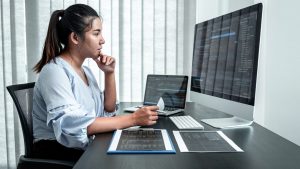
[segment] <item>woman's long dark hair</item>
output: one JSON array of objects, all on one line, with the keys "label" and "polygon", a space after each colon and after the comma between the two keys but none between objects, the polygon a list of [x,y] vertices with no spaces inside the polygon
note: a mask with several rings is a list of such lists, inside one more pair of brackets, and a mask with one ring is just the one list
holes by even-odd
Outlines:
[{"label": "woman's long dark hair", "polygon": [[49,23],[48,30],[43,49],[42,57],[39,61],[34,67],[33,69],[37,74],[42,70],[43,66],[53,60],[55,61],[55,57],[60,55],[64,48],[68,47],[68,36],[73,32],[79,36],[80,38],[84,39],[84,33],[90,30],[92,26],[93,20],[96,18],[100,18],[96,11],[87,5],[81,4],[76,4],[69,7],[65,10],[57,10],[52,13]]}]

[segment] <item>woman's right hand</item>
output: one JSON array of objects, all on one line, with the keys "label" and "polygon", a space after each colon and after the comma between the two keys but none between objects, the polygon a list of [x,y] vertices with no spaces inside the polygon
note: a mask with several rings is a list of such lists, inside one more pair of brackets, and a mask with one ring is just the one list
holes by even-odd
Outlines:
[{"label": "woman's right hand", "polygon": [[94,59],[94,60],[100,69],[105,73],[112,73],[115,71],[115,67],[116,61],[115,63],[115,58],[112,57],[104,54],[100,53],[99,57]]},{"label": "woman's right hand", "polygon": [[132,114],[133,121],[133,125],[136,126],[147,126],[155,124],[158,118],[158,115],[157,110],[160,108],[157,106],[146,106],[139,109]]}]

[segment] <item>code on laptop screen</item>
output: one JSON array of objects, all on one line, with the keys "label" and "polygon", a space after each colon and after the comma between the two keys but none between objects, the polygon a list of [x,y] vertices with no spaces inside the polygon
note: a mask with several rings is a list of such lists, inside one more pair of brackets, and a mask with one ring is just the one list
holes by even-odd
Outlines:
[{"label": "code on laptop screen", "polygon": [[155,105],[157,104],[160,97],[162,97],[163,100],[166,107],[183,108],[184,108],[185,105],[187,88],[188,78],[187,76],[171,75],[148,75],[144,100],[144,105]]}]

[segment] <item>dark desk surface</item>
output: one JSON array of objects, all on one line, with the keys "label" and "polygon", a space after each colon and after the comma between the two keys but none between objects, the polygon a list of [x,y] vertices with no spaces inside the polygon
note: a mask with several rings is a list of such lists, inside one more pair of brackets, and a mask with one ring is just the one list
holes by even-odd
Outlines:
[{"label": "dark desk surface", "polygon": [[[293,169],[300,168],[300,147],[293,143],[266,129],[255,123],[249,127],[237,129],[224,129],[223,132],[245,151],[241,153],[181,153],[178,147],[172,132],[174,130],[178,130],[177,128],[168,117],[160,117],[157,124],[154,125],[153,128],[165,128],[167,129],[176,149],[176,154],[135,154],[107,155],[107,150],[111,141],[113,132],[110,133],[98,134],[93,142],[79,160],[74,167],[74,169],[136,169],[144,169],[202,169]],[[180,113],[177,115],[190,115],[199,121],[204,118],[215,117],[224,117],[224,114],[217,112],[217,113],[197,104],[189,103],[188,102],[186,111],[184,113]],[[123,107],[133,105],[137,105],[137,103],[122,103],[120,109],[121,115]],[[204,126],[206,130],[217,130],[209,126],[208,126],[201,122]]]}]

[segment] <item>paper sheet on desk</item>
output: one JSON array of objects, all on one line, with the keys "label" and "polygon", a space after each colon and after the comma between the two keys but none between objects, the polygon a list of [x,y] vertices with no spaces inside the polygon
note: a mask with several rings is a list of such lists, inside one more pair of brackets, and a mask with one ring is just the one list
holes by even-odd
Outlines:
[{"label": "paper sheet on desk", "polygon": [[141,153],[165,153],[170,154],[176,153],[176,151],[166,129],[156,129],[140,128],[140,129],[118,130],[116,130],[112,139],[111,143],[107,152],[109,154],[124,154]]},{"label": "paper sheet on desk", "polygon": [[181,152],[242,152],[244,151],[240,148],[230,139],[221,131],[173,131],[173,133],[179,148]]}]

